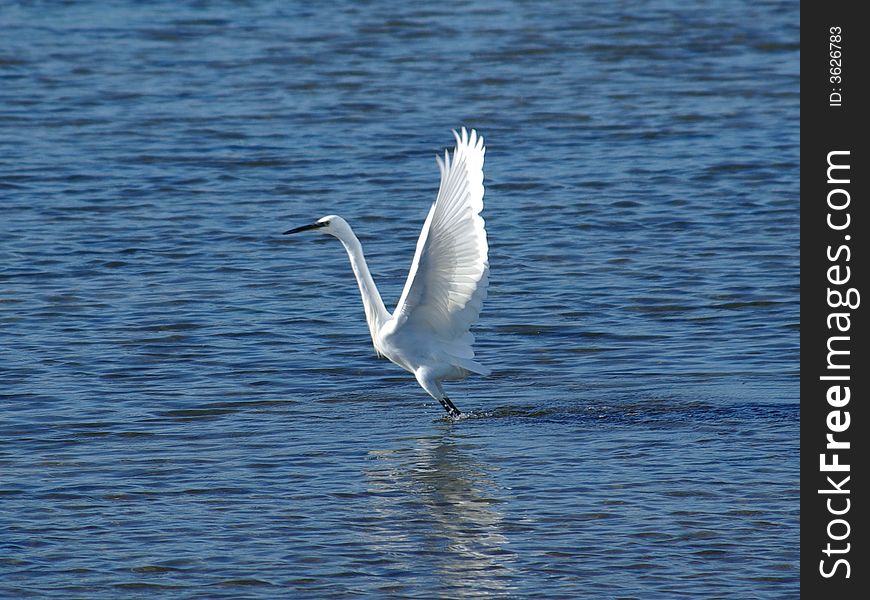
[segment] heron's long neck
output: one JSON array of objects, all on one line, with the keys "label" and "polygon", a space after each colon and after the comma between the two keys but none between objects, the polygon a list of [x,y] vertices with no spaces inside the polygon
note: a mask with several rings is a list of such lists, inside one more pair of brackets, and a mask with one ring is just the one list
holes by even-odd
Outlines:
[{"label": "heron's long neck", "polygon": [[378,330],[389,318],[389,314],[386,309],[376,285],[373,280],[365,259],[360,242],[352,232],[348,239],[340,238],[348,254],[361,294],[366,316],[367,323],[373,340],[375,340]]}]

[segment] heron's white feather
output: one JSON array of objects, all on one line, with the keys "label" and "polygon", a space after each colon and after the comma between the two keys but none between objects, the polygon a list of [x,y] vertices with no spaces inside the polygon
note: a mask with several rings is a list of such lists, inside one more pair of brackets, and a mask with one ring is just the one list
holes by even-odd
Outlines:
[{"label": "heron's white feather", "polygon": [[410,272],[401,297],[393,315],[396,331],[407,333],[417,332],[440,343],[443,352],[457,359],[456,366],[487,375],[488,369],[471,360],[475,356],[472,347],[474,338],[468,329],[479,317],[488,282],[488,247],[484,221],[479,214],[483,208],[483,167],[485,151],[483,138],[472,129],[470,133],[463,127],[460,134],[454,131],[456,145],[452,156],[445,151],[444,159],[436,157],[441,173],[441,181],[437,197],[429,212],[418,241]]}]

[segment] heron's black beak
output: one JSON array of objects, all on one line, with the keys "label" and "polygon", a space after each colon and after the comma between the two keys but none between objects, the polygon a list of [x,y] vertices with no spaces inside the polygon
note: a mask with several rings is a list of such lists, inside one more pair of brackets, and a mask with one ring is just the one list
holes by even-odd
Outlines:
[{"label": "heron's black beak", "polygon": [[317,229],[326,226],[329,222],[316,222],[314,223],[294,228],[287,231],[283,232],[284,235],[297,233],[309,230]]}]

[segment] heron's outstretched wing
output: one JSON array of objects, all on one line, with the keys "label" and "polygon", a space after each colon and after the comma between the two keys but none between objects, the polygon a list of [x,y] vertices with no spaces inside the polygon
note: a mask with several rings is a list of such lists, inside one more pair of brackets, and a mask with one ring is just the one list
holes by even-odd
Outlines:
[{"label": "heron's outstretched wing", "polygon": [[440,342],[440,348],[455,360],[454,364],[485,375],[490,370],[475,362],[472,347],[474,339],[468,328],[478,319],[488,282],[488,247],[484,221],[479,215],[483,207],[483,167],[485,150],[483,138],[473,129],[469,133],[463,127],[460,134],[454,131],[456,146],[451,157],[446,150],[443,159],[436,157],[441,173],[441,180],[438,195],[428,214],[417,244],[415,256],[400,300],[394,313],[398,327],[411,327],[431,335]]}]

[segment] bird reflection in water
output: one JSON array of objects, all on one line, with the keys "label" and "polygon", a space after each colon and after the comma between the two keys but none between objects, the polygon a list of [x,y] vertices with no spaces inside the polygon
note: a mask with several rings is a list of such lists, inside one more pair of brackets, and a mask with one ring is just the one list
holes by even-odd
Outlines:
[{"label": "bird reflection in water", "polygon": [[498,489],[489,474],[498,467],[481,463],[474,457],[476,445],[453,439],[446,429],[441,435],[398,440],[397,448],[370,451],[371,466],[365,471],[374,508],[363,527],[373,551],[390,559],[393,583],[384,587],[384,591],[401,593],[405,587],[398,582],[413,578],[414,584],[424,584],[439,597],[464,597],[511,592],[513,553],[506,548],[507,539],[502,530],[503,516],[499,510]]}]

